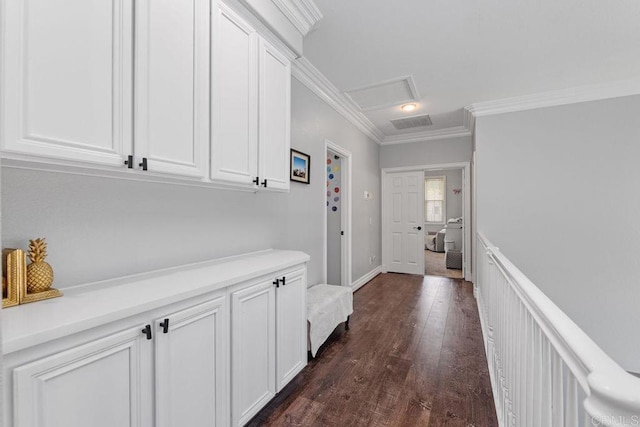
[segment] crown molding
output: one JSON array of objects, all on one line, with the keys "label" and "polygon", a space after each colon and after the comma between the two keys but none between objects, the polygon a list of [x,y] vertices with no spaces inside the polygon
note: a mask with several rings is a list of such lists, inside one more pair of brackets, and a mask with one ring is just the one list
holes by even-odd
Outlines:
[{"label": "crown molding", "polygon": [[318,70],[305,57],[300,57],[292,62],[292,76],[298,80],[360,130],[380,145],[384,138],[384,134],[363,114],[355,109],[348,99]]},{"label": "crown molding", "polygon": [[484,102],[474,103],[465,108],[465,116],[479,117],[542,108],[620,97],[640,94],[640,79],[636,78],[627,80],[617,81],[594,85],[582,86],[560,90]]},{"label": "crown molding", "polygon": [[301,33],[303,37],[313,30],[317,23],[322,19],[323,15],[313,0],[272,0],[273,3],[297,29]]},{"label": "crown molding", "polygon": [[469,136],[471,135],[471,131],[465,126],[457,126],[435,130],[431,130],[400,135],[387,136],[382,140],[381,145],[390,145],[401,144],[444,139]]}]

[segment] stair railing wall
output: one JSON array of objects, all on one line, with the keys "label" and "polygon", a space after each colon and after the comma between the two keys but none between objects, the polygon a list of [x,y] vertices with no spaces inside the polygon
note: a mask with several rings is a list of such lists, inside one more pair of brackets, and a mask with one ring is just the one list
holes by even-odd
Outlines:
[{"label": "stair railing wall", "polygon": [[478,232],[477,278],[474,290],[477,298],[494,396],[500,426],[529,427],[640,426],[640,379],[626,372],[607,355],[561,310],[547,297],[482,234]]}]

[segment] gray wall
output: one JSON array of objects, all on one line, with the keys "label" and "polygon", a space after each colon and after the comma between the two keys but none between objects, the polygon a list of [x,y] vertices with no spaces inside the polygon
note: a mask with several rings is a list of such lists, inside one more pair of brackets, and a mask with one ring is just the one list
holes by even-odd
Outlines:
[{"label": "gray wall", "polygon": [[471,136],[465,137],[451,138],[413,143],[404,144],[386,145],[382,146],[380,150],[380,168],[386,168],[412,166],[461,162],[467,162],[471,161],[472,153],[472,147]]},{"label": "gray wall", "polygon": [[[462,169],[452,169],[454,170],[431,171],[425,171],[425,176],[446,176],[446,216],[445,221],[451,218],[457,218],[463,216],[462,208],[463,206],[463,193],[455,194],[453,193],[453,189],[462,189]],[[433,231],[437,232],[443,228],[444,224],[425,224],[425,229],[428,231]]]},{"label": "gray wall", "polygon": [[640,96],[613,99],[478,118],[476,124],[478,228],[547,295],[619,363],[628,370],[640,373],[640,337],[636,331],[640,321],[640,220],[640,168],[637,163],[640,158]]},{"label": "gray wall", "polygon": [[[49,261],[55,269],[55,286],[60,288],[124,275],[267,248],[298,249],[310,254],[309,284],[319,283],[322,277],[323,210],[325,205],[324,154],[324,137],[352,151],[354,155],[354,190],[353,277],[358,278],[373,269],[380,261],[380,202],[366,202],[358,197],[366,189],[379,195],[379,147],[294,79],[292,85],[292,147],[311,155],[311,185],[291,182],[291,190],[288,194],[249,193],[43,172],[2,168],[2,247],[27,247],[29,238],[45,236],[49,243]],[[377,255],[376,264],[368,265],[369,254]],[[364,218],[373,217],[374,226],[365,225]]]}]

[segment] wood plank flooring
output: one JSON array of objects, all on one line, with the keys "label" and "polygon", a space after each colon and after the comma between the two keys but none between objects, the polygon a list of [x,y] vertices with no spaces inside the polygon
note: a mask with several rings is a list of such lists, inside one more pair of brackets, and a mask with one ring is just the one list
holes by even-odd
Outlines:
[{"label": "wood plank flooring", "polygon": [[497,422],[477,310],[471,283],[442,277],[382,274],[354,294],[354,313],[351,317],[349,332],[340,325],[308,366],[247,425],[254,426],[450,426],[474,427],[497,426]]}]

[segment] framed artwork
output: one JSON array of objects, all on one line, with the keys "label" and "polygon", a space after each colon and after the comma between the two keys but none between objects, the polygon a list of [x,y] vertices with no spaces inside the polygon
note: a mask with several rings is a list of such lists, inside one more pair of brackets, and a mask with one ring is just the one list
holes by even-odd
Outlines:
[{"label": "framed artwork", "polygon": [[291,181],[299,182],[301,183],[310,184],[310,156],[306,154],[293,149],[291,149],[290,178]]}]

